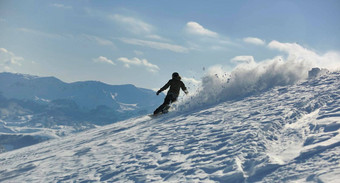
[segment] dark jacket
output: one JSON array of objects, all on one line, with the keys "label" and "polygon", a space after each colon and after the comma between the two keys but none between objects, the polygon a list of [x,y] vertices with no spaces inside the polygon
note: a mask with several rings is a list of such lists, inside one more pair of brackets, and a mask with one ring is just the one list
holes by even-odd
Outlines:
[{"label": "dark jacket", "polygon": [[176,98],[179,96],[180,90],[181,89],[186,93],[187,93],[187,89],[184,83],[182,82],[180,77],[175,77],[177,78],[174,78],[168,81],[158,92],[161,92],[165,90],[169,87],[170,87],[170,88],[167,94],[170,95],[168,94],[174,95],[175,99]]}]

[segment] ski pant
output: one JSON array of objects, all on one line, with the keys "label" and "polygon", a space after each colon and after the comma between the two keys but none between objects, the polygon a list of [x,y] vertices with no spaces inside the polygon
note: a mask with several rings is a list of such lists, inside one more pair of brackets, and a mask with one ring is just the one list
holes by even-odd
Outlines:
[{"label": "ski pant", "polygon": [[169,105],[177,100],[177,97],[173,94],[168,94],[165,98],[163,104],[158,107],[154,112],[154,114],[157,114],[163,111],[163,109],[164,109],[169,106]]}]

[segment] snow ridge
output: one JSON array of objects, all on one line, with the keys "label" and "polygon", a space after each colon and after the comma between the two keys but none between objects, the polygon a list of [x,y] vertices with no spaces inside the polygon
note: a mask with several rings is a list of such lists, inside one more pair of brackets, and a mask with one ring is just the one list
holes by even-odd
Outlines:
[{"label": "snow ridge", "polygon": [[339,179],[340,169],[339,165],[340,157],[340,71],[288,86],[278,86],[264,92],[249,96],[239,100],[228,100],[209,107],[187,111],[175,111],[155,119],[151,119],[147,116],[131,119],[62,138],[13,151],[0,154],[0,181],[9,182],[61,182],[66,181],[87,182],[189,182],[335,182]]}]

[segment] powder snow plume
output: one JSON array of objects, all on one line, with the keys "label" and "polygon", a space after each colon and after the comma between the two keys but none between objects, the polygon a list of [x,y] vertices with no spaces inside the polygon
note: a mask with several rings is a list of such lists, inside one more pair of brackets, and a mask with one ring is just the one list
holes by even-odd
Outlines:
[{"label": "powder snow plume", "polygon": [[340,70],[340,54],[334,51],[328,52],[324,55],[320,55],[295,43],[281,43],[277,41],[272,41],[266,47],[270,49],[275,49],[286,54],[286,56],[277,56],[274,58],[256,62],[252,56],[238,56],[233,58],[231,62],[236,62],[239,64],[230,72],[224,71],[222,66],[214,66],[209,69],[207,74],[202,79],[199,90],[188,99],[178,104],[179,109],[183,110],[187,110],[208,105],[216,104],[220,102],[239,99],[266,91],[277,86],[284,86],[293,84],[297,82],[308,78],[308,72],[315,67],[328,69],[330,71],[335,71]]}]

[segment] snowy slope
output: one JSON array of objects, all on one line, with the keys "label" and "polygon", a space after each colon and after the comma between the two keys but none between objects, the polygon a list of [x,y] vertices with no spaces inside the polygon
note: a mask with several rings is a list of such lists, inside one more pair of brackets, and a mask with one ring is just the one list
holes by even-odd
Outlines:
[{"label": "snowy slope", "polygon": [[340,178],[340,74],[339,72],[291,85],[274,87],[273,89],[237,100],[228,100],[200,108],[187,109],[181,112],[176,111],[154,119],[147,116],[124,121],[65,137],[61,139],[45,142],[32,146],[9,152],[0,154],[0,181],[9,182],[61,182],[65,181],[88,182],[111,182],[115,181],[124,182],[255,182],[339,182]]}]

